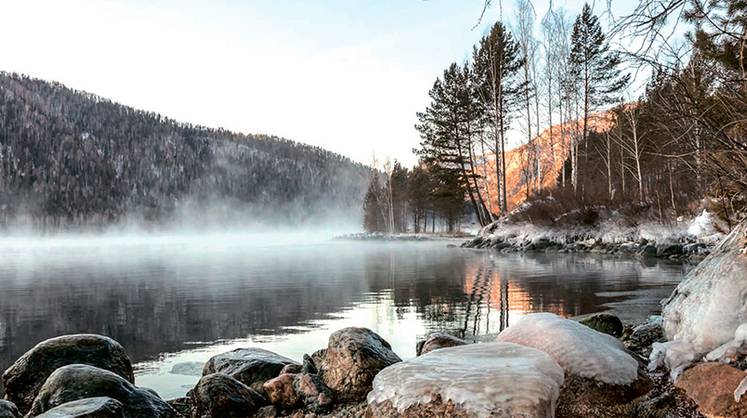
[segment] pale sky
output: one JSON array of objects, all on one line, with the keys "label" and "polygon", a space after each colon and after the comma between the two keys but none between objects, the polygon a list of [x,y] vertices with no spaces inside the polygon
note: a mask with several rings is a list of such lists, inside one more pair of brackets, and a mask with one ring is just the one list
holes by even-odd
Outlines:
[{"label": "pale sky", "polygon": [[[272,134],[330,149],[364,163],[370,163],[374,152],[380,160],[386,157],[399,159],[409,165],[416,162],[410,150],[419,144],[415,113],[425,108],[432,83],[452,61],[466,61],[473,45],[499,15],[498,1],[488,12],[482,25],[474,30],[484,0],[259,0],[255,1],[113,0],[0,0],[0,69],[55,81],[140,109],[158,112],[176,120],[247,133]],[[576,15],[584,2],[555,0],[554,4]],[[503,0],[503,16],[513,17],[512,0]],[[547,0],[534,1],[540,19],[547,9]]]}]

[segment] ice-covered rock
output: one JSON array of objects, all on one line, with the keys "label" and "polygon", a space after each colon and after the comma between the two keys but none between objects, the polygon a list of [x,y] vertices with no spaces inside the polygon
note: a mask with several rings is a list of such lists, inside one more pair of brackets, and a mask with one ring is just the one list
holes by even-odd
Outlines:
[{"label": "ice-covered rock", "polygon": [[664,332],[668,340],[674,340],[691,345],[694,355],[702,356],[734,339],[737,328],[747,321],[747,253],[747,222],[742,222],[694,269],[683,280],[664,304],[662,315]]},{"label": "ice-covered rock", "polygon": [[550,355],[567,373],[596,380],[613,385],[626,385],[635,381],[637,377],[638,363],[628,354],[620,341],[609,335],[598,332],[575,321],[564,319],[552,313],[536,313],[525,316],[499,334],[496,341],[515,343],[538,349]]},{"label": "ice-covered rock", "polygon": [[431,411],[441,415],[447,410],[451,416],[483,417],[495,416],[554,417],[554,410],[564,378],[563,369],[546,354],[538,350],[517,344],[501,342],[473,344],[440,349],[387,367],[375,377],[372,391],[368,394],[369,412],[373,416],[391,416],[392,410],[400,414],[407,412],[413,417],[419,411]]}]

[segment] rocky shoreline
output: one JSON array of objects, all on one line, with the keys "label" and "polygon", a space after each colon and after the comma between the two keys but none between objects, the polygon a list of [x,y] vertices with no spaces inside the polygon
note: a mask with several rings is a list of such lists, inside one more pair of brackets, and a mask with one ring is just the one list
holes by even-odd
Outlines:
[{"label": "rocky shoreline", "polygon": [[676,260],[691,260],[697,262],[709,255],[715,245],[711,242],[705,242],[691,237],[674,240],[662,240],[658,242],[644,238],[634,240],[618,242],[606,242],[601,238],[585,235],[568,235],[558,239],[547,237],[534,237],[513,233],[503,235],[479,235],[461,244],[461,248],[490,249],[506,253],[560,253],[564,254],[575,253],[602,254],[613,256],[625,257],[654,258]]},{"label": "rocky shoreline", "polygon": [[[581,323],[545,314],[553,329],[562,331],[555,339],[564,351],[593,356],[583,361],[594,365],[593,351],[604,350],[605,344],[632,365],[633,380],[618,383],[603,367],[589,370],[577,367],[569,357],[556,357],[553,352],[515,344],[509,341],[490,343],[471,343],[444,333],[433,333],[417,343],[418,357],[402,361],[380,335],[364,328],[345,328],[331,334],[328,346],[296,361],[262,349],[247,347],[214,356],[204,365],[201,379],[185,397],[166,401],[151,390],[135,386],[130,361],[123,347],[109,337],[87,334],[62,336],[41,342],[15,362],[2,376],[7,399],[0,403],[0,418],[155,417],[219,418],[226,417],[435,417],[440,416],[479,417],[486,402],[490,411],[505,408],[521,414],[519,405],[501,404],[503,398],[488,394],[480,398],[461,398],[429,377],[431,371],[455,374],[450,383],[459,388],[462,376],[468,375],[472,383],[484,378],[486,388],[494,385],[506,370],[502,361],[516,357],[517,364],[524,364],[535,357],[557,369],[553,378],[542,377],[540,384],[555,387],[555,393],[528,399],[546,412],[520,416],[596,417],[700,417],[696,403],[681,389],[670,384],[665,371],[646,372],[643,364],[653,344],[665,340],[660,321],[656,319],[635,327],[624,328],[618,318],[608,314],[593,315]],[[424,390],[417,401],[406,406],[401,400],[413,387]],[[581,353],[589,349],[575,334],[580,332],[584,339],[600,338],[590,353]],[[525,376],[506,376],[521,385]],[[505,339],[522,332],[519,326],[517,332],[499,334]],[[492,359],[498,363],[492,370],[487,366]]]},{"label": "rocky shoreline", "polygon": [[354,233],[338,236],[333,239],[338,240],[349,241],[394,242],[409,242],[432,241],[439,241],[458,240],[471,237],[472,235],[464,233],[460,234],[427,234],[411,233],[391,234],[375,232],[376,233],[364,233]]}]

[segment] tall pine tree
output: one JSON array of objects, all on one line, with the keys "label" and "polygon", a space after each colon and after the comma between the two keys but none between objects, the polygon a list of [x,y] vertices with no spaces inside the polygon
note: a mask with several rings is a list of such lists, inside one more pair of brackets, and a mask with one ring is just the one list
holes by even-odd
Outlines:
[{"label": "tall pine tree", "polygon": [[619,52],[611,51],[597,17],[592,14],[591,8],[587,2],[575,22],[571,36],[571,54],[570,58],[572,75],[580,86],[583,103],[583,123],[582,138],[585,148],[587,145],[590,113],[599,107],[608,104],[619,102],[621,98],[618,93],[629,83],[630,74],[621,75],[619,67],[621,60]]},{"label": "tall pine tree", "polygon": [[474,73],[478,87],[478,99],[486,110],[486,114],[490,120],[486,121],[492,126],[493,141],[496,158],[496,173],[498,184],[498,198],[501,211],[507,212],[506,170],[505,147],[506,140],[505,135],[511,125],[511,116],[519,103],[520,95],[525,86],[519,79],[519,74],[522,64],[518,46],[511,34],[500,21],[493,25],[489,34],[481,39],[473,53]]}]

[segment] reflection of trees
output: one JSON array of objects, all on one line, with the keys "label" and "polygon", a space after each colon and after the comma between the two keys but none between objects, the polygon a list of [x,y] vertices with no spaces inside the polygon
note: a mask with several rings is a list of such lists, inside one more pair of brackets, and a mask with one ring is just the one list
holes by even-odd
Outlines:
[{"label": "reflection of trees", "polygon": [[191,347],[187,342],[208,343],[218,340],[292,332],[285,327],[304,326],[362,302],[376,302],[382,295],[394,303],[396,310],[377,310],[376,315],[393,315],[385,320],[394,323],[413,308],[428,330],[458,330],[467,337],[498,332],[523,312],[548,311],[568,316],[596,311],[610,299],[598,295],[601,291],[638,289],[642,286],[675,285],[666,279],[677,275],[660,267],[646,268],[634,261],[604,260],[591,257],[497,255],[493,253],[452,250],[429,244],[345,244],[311,250],[231,250],[226,253],[177,252],[162,254],[89,255],[72,261],[40,263],[8,271],[9,261],[0,256],[0,265],[6,265],[1,278],[4,291],[0,293],[0,364],[3,368],[40,340],[66,333],[93,332],[109,335],[121,342],[135,362]]}]

